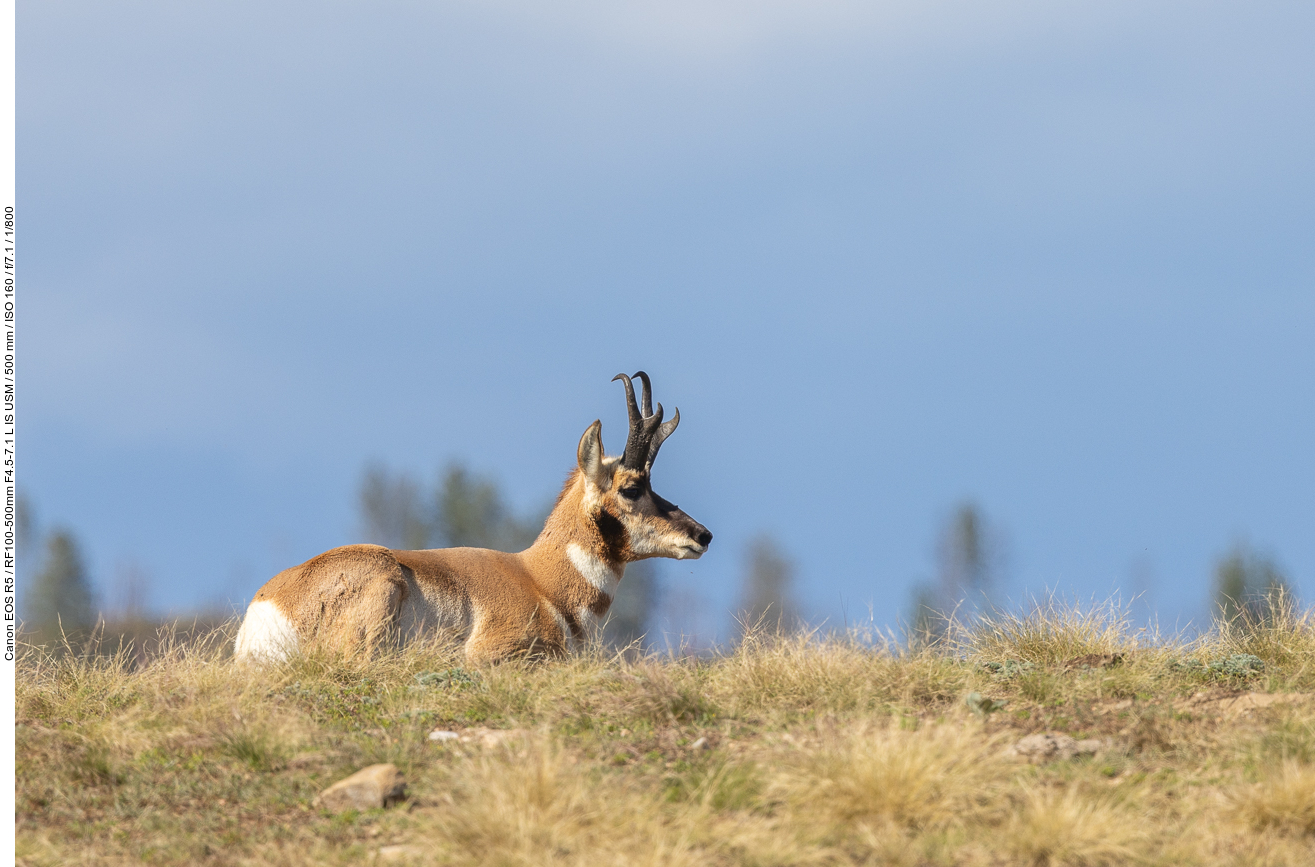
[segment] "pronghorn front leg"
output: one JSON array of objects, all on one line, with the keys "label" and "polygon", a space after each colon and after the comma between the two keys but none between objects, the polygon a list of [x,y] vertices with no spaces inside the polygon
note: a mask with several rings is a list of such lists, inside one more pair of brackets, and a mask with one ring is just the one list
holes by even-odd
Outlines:
[{"label": "pronghorn front leg", "polygon": [[532,609],[527,619],[519,621],[510,618],[485,615],[476,617],[465,645],[465,654],[471,662],[482,663],[514,658],[540,659],[565,655],[567,648],[567,636],[564,623],[551,606],[544,602]]}]

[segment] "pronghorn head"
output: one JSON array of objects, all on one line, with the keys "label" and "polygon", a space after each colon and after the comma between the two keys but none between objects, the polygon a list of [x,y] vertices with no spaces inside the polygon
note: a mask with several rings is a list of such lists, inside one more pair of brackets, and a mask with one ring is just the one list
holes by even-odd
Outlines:
[{"label": "pronghorn head", "polygon": [[623,456],[605,456],[601,439],[601,421],[596,421],[585,431],[578,448],[578,464],[585,486],[583,505],[587,519],[595,523],[609,554],[617,560],[630,561],[656,557],[694,560],[707,551],[713,534],[651,488],[650,470],[662,443],[676,428],[679,422],[678,408],[670,421],[663,422],[663,409],[660,403],[653,409],[649,376],[642,371],[634,374],[642,383],[642,409],[637,405],[631,378],[622,373],[613,378],[624,381],[629,416],[629,432]]}]

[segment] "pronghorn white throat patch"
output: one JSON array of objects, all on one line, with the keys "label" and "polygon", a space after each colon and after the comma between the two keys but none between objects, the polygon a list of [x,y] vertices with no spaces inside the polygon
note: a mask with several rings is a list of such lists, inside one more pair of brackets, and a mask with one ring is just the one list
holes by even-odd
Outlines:
[{"label": "pronghorn white throat patch", "polygon": [[621,576],[599,557],[587,551],[580,544],[572,542],[567,545],[567,556],[574,567],[590,584],[610,599],[614,598]]}]

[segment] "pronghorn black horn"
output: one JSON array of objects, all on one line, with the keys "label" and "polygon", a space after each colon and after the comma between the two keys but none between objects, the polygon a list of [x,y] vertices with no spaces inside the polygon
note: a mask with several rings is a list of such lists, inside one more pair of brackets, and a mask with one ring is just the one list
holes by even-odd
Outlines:
[{"label": "pronghorn black horn", "polygon": [[639,371],[633,376],[641,380],[642,390],[642,404],[637,404],[631,377],[619,373],[612,381],[622,380],[626,391],[629,426],[627,441],[621,464],[629,469],[648,471],[662,441],[674,430],[679,416],[666,424],[662,423],[663,409],[660,403],[653,410],[650,379],[645,372]]},{"label": "pronghorn black horn", "polygon": [[611,381],[622,380],[626,392],[628,415],[630,428],[632,433],[640,423],[641,417],[637,406],[631,378],[623,373],[618,373]]},{"label": "pronghorn black horn", "polygon": [[651,384],[649,376],[643,371],[639,371],[632,376],[641,380],[642,385],[641,396],[641,408],[643,416],[646,417],[653,415],[651,395]]},{"label": "pronghorn black horn", "polygon": [[[647,458],[645,469],[650,470],[653,463],[663,442],[677,428],[680,418],[677,407],[671,420],[660,424],[652,439]],[[658,418],[661,418],[661,405],[659,404]]]}]

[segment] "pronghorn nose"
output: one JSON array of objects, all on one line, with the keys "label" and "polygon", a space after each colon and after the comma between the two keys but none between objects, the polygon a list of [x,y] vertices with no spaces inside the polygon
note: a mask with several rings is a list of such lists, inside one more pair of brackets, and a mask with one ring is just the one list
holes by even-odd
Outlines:
[{"label": "pronghorn nose", "polygon": [[696,538],[697,543],[706,547],[709,544],[713,537],[710,531],[705,528]]}]

